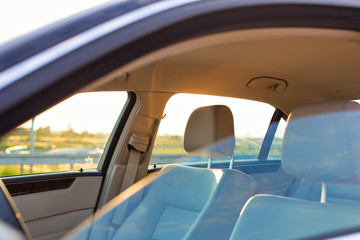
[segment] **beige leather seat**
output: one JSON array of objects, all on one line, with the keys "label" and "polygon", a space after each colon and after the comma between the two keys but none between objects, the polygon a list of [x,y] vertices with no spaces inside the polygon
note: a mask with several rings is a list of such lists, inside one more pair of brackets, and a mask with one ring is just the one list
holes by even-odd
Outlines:
[{"label": "beige leather seat", "polygon": [[[240,171],[228,169],[205,169],[176,165],[169,165],[162,169],[158,177],[145,192],[138,203],[133,207],[126,206],[125,214],[120,216],[115,212],[121,212],[124,206],[120,205],[101,219],[92,231],[92,237],[100,239],[108,238],[121,239],[158,240],[173,239],[212,239],[216,240],[229,239],[236,221],[244,203],[255,193],[255,181],[250,177]],[[235,143],[232,113],[228,107],[216,105],[197,109],[191,114],[185,133],[184,142],[185,150],[194,155],[210,158],[228,157],[233,154]],[[110,232],[109,222],[115,221],[120,224],[114,232]],[[140,193],[133,198],[139,197]]]},{"label": "beige leather seat", "polygon": [[294,109],[289,118],[283,141],[282,152],[282,165],[285,172],[294,177],[322,184],[322,203],[272,195],[258,195],[250,199],[242,211],[230,240],[243,239],[300,239],[317,236],[316,239],[323,239],[322,234],[330,233],[360,226],[360,220],[359,215],[360,207],[342,204],[326,203],[326,183],[337,184],[360,184],[360,106],[357,102],[345,101],[334,101],[309,104]]}]

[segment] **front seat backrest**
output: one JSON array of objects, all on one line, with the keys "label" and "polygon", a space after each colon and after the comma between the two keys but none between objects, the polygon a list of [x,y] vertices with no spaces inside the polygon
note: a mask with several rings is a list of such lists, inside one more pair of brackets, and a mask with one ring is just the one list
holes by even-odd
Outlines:
[{"label": "front seat backrest", "polygon": [[[154,239],[158,240],[173,239],[229,239],[231,233],[242,207],[248,198],[254,194],[255,188],[255,181],[250,177],[240,171],[227,169],[205,169],[173,165],[167,165],[160,173],[158,178],[152,184],[142,200],[129,216],[125,220],[115,234],[114,239]],[[235,144],[232,115],[230,109],[225,106],[216,105],[197,109],[191,115],[185,132],[184,141],[185,149],[193,155],[211,158],[228,157],[232,155]]]},{"label": "front seat backrest", "polygon": [[[360,106],[357,102],[345,101],[335,101],[310,104],[294,109],[289,118],[283,141],[282,152],[282,164],[285,172],[295,177],[312,181],[323,183],[323,199],[325,203],[326,183],[360,184]],[[230,239],[297,239],[332,232],[340,231],[344,229],[360,226],[360,219],[358,215],[360,208],[356,206],[336,205],[332,204],[308,201],[285,197],[270,195],[257,195],[248,201],[241,213],[232,235]]]}]

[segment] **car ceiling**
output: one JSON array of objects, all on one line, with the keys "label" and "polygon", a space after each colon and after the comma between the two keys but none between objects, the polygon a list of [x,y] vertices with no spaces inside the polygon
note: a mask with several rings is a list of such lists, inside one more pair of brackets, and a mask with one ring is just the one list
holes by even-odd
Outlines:
[{"label": "car ceiling", "polygon": [[[206,94],[250,99],[269,103],[289,114],[293,107],[310,102],[345,98],[352,99],[360,98],[360,73],[358,60],[360,59],[360,33],[342,30],[298,28],[276,28],[224,32],[190,40],[159,50],[125,66],[99,80],[91,89],[97,91],[119,90]],[[283,79],[288,83],[285,91],[277,92],[263,87],[251,88],[246,85],[251,79],[263,76]]]}]

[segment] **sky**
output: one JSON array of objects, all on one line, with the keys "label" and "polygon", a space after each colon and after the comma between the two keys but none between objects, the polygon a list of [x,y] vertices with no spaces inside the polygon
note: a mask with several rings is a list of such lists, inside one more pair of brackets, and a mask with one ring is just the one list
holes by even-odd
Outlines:
[{"label": "sky", "polygon": [[185,94],[177,94],[170,99],[164,111],[165,116],[160,125],[159,134],[171,134],[182,135],[186,126],[187,121],[192,111],[199,107],[204,106],[222,104],[228,106],[232,111],[234,119],[235,131],[235,135],[241,137],[264,137],[274,111],[273,107],[267,104],[259,102],[241,99],[203,95]]},{"label": "sky", "polygon": [[[175,94],[168,102],[164,111],[165,117],[161,120],[158,135],[183,135],[187,121],[192,111],[199,107],[211,105],[222,104],[229,106],[233,114],[235,129],[235,135],[241,137],[264,137],[274,110],[274,108],[267,104],[253,101],[231,98],[190,94]],[[34,128],[45,127],[50,126],[53,131],[62,131],[70,128],[78,132],[88,131],[93,133],[100,132],[110,133],[127,99],[127,94],[124,92],[97,92],[93,93],[81,93],[74,96],[46,111],[35,118],[34,124]],[[31,128],[31,120],[22,125],[27,128]],[[283,129],[279,131],[281,136]]]},{"label": "sky", "polygon": [[[36,117],[34,121],[34,129],[50,126],[52,131],[63,131],[71,128],[77,132],[81,132],[85,131],[93,133],[103,132],[104,133],[110,133],[114,126],[127,99],[127,93],[123,92],[108,92],[104,93],[98,92],[92,93],[79,93],[60,103]],[[30,129],[31,125],[31,121],[29,121],[22,126]]]},{"label": "sky", "polygon": [[104,0],[2,0],[0,3],[0,44],[22,35],[33,31],[56,21],[101,4],[108,1]]},{"label": "sky", "polygon": [[[192,110],[198,107],[213,104],[226,104],[233,110],[236,135],[246,137],[253,137],[264,136],[274,109],[266,104],[243,100],[205,96],[199,98],[189,95],[182,95],[180,94],[173,97],[169,102],[165,110],[166,116],[163,120],[159,130],[159,134],[173,134],[182,135],[188,118]],[[35,129],[42,127],[51,126],[52,130],[65,130],[71,127],[76,131],[80,132],[84,131],[95,132],[110,132],[121,110],[121,107],[116,111],[105,107],[108,103],[118,102],[120,106],[124,104],[126,100],[126,94],[121,94],[109,93],[105,95],[100,93],[85,96],[80,94],[57,106],[35,119]],[[108,1],[102,0],[34,0],[17,0],[5,1],[5,0],[0,3],[0,44],[22,35],[26,34],[56,21],[101,4]],[[27,122],[24,126],[29,127],[31,123]]]}]

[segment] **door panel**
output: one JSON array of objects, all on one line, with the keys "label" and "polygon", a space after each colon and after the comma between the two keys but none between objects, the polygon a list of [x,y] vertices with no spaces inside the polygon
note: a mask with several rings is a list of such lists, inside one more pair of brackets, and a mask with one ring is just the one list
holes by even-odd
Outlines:
[{"label": "door panel", "polygon": [[87,177],[77,177],[70,187],[64,189],[14,196],[14,200],[28,227],[33,237],[37,239],[53,239],[54,236],[58,237],[73,228],[86,218],[92,214],[95,208],[102,181],[103,177],[101,176],[89,176]]},{"label": "door panel", "polygon": [[[0,138],[3,144],[0,153],[0,174],[21,214],[33,237],[37,239],[56,239],[75,227],[95,211],[104,176],[114,150],[132,108],[135,98],[135,94],[128,94],[124,92],[112,92],[98,93],[82,93],[74,96],[32,119],[30,127],[25,124],[17,128]],[[118,103],[116,107],[103,108],[114,102]],[[61,128],[61,124],[68,125],[67,129]],[[104,109],[108,109],[107,114],[103,113]],[[101,119],[97,119],[94,115],[99,115]],[[119,118],[119,112],[124,109]]]},{"label": "door panel", "polygon": [[53,216],[26,222],[28,228],[31,233],[33,238],[39,240],[43,240],[58,239],[76,226],[88,217],[93,213],[93,209],[85,209]]}]

